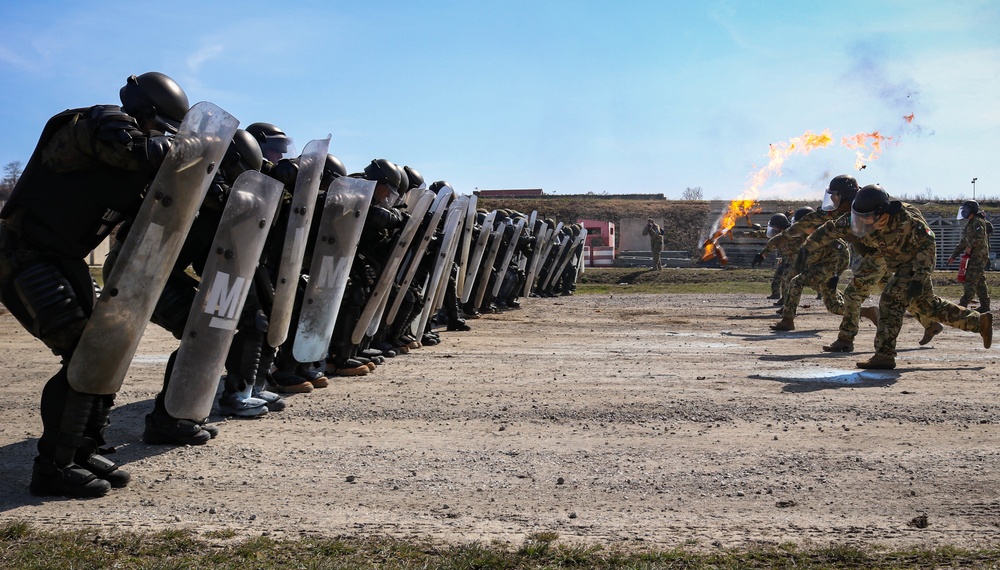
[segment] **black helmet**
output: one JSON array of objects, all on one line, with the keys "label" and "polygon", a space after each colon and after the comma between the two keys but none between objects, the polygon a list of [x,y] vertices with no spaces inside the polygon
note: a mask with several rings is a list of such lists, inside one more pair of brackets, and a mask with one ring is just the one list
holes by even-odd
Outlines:
[{"label": "black helmet", "polygon": [[394,189],[398,188],[401,180],[400,173],[395,164],[385,159],[374,159],[364,170],[364,174],[366,179],[385,183]]},{"label": "black helmet", "polygon": [[133,75],[128,78],[125,85],[120,90],[120,99],[125,112],[139,120],[140,124],[146,120],[154,120],[158,130],[175,133],[190,107],[188,99],[184,91],[173,79],[159,72],[148,72],[138,76]]},{"label": "black helmet", "polygon": [[409,180],[409,185],[408,189],[420,188],[424,184],[424,180],[421,174],[417,170],[412,168],[408,166],[404,166],[403,169],[407,176]]},{"label": "black helmet", "polygon": [[872,184],[860,189],[852,203],[851,221],[853,233],[860,237],[867,235],[873,231],[875,225],[882,214],[887,213],[890,203],[890,198],[887,192],[878,184]]},{"label": "black helmet", "polygon": [[279,128],[273,124],[262,122],[258,122],[250,125],[245,129],[254,136],[261,148],[264,157],[272,163],[276,163],[283,158],[287,158],[296,156],[295,148],[293,139]]},{"label": "black helmet", "polygon": [[828,188],[825,193],[823,203],[821,207],[823,211],[842,211],[846,212],[852,203],[859,189],[859,185],[854,177],[849,175],[839,175],[831,179]]},{"label": "black helmet", "polygon": [[768,223],[766,234],[768,238],[773,237],[792,225],[785,214],[781,213],[776,213],[771,216]]},{"label": "black helmet", "polygon": [[807,207],[802,207],[796,210],[792,217],[791,223],[799,222],[803,217],[815,211],[812,207],[805,206]]},{"label": "black helmet", "polygon": [[430,184],[429,189],[435,193],[437,193],[441,188],[446,187],[455,191],[451,184],[446,181],[439,181],[434,182]]},{"label": "black helmet", "polygon": [[978,202],[974,200],[968,200],[963,203],[959,209],[957,219],[966,219],[973,215],[977,214],[980,210]]},{"label": "black helmet", "polygon": [[397,187],[398,194],[402,196],[404,194],[409,190],[410,186],[409,179],[408,175],[403,167],[397,164],[396,168],[399,174],[400,179],[399,183]]},{"label": "black helmet", "polygon": [[321,190],[327,190],[334,179],[343,176],[347,176],[347,171],[344,165],[338,158],[331,154],[327,154],[323,170],[320,186]]},{"label": "black helmet", "polygon": [[262,168],[263,162],[262,152],[255,138],[249,133],[242,129],[236,129],[233,139],[222,160],[220,170],[230,184],[242,173],[249,170],[258,171]]}]

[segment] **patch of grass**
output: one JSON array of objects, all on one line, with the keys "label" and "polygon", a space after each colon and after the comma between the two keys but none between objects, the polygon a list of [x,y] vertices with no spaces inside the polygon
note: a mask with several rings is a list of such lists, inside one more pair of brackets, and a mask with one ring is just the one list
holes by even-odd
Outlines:
[{"label": "patch of grass", "polygon": [[[387,570],[420,568],[525,570],[537,568],[694,569],[790,568],[805,569],[838,569],[859,568],[882,569],[945,567],[994,567],[1000,563],[1000,548],[967,549],[952,547],[889,549],[876,545],[838,545],[802,548],[792,544],[706,551],[688,543],[673,549],[585,546],[563,544],[556,533],[543,532],[529,535],[521,546],[514,548],[501,543],[485,544],[477,542],[445,546],[387,538],[320,538],[282,539],[252,537],[221,547],[184,530],[153,533],[115,533],[109,536],[94,535],[93,531],[38,531],[22,521],[0,525],[0,568],[96,568],[183,569],[190,568],[246,570],[277,568],[382,569]],[[204,534],[205,539],[221,537],[217,531]]]}]

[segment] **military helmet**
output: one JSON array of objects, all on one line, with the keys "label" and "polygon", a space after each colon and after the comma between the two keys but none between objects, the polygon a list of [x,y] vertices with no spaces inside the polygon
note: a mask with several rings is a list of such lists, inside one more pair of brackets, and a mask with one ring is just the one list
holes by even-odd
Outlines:
[{"label": "military helmet", "polygon": [[153,120],[156,124],[156,128],[165,132],[176,133],[190,106],[188,99],[184,91],[173,79],[159,72],[148,72],[137,76],[133,75],[127,78],[126,83],[120,90],[120,98],[123,110],[140,121]]},{"label": "military helmet", "polygon": [[881,215],[887,212],[890,202],[890,198],[887,192],[878,184],[872,184],[860,189],[852,203],[851,222],[853,233],[860,237],[864,237],[873,231]]},{"label": "military helmet", "polygon": [[799,221],[807,215],[816,211],[811,207],[806,206],[800,208],[795,211],[790,222],[794,223]]},{"label": "military helmet", "polygon": [[275,164],[283,158],[289,158],[297,156],[293,139],[278,127],[273,124],[264,122],[257,122],[248,126],[246,130],[255,137],[261,148],[264,158]]},{"label": "military helmet", "polygon": [[859,185],[854,177],[850,175],[839,175],[832,178],[825,193],[823,203],[821,207],[823,211],[847,211],[854,199],[859,189]]},{"label": "military helmet", "polygon": [[957,219],[966,219],[973,215],[977,214],[980,210],[978,202],[974,200],[968,200],[963,203],[959,209]]},{"label": "military helmet", "polygon": [[333,180],[342,176],[347,176],[347,172],[346,168],[340,159],[331,154],[327,154],[324,165],[320,185],[320,189],[324,191],[328,189]]},{"label": "military helmet", "polygon": [[231,142],[222,160],[220,170],[228,182],[232,183],[241,174],[246,171],[259,171],[263,164],[263,157],[259,145],[253,135],[242,129],[237,129]]},{"label": "military helmet", "polygon": [[791,226],[791,223],[786,215],[782,213],[776,213],[771,216],[768,223],[766,234],[768,238],[775,236],[785,229]]},{"label": "military helmet", "polygon": [[436,193],[443,187],[448,187],[454,190],[451,184],[446,181],[441,180],[433,182],[428,186],[430,190]]},{"label": "military helmet", "polygon": [[394,189],[399,187],[401,180],[400,172],[393,163],[385,159],[374,159],[364,170],[365,178],[369,180],[373,180],[377,182],[384,182]]},{"label": "military helmet", "polygon": [[410,188],[410,183],[408,175],[405,169],[401,166],[397,164],[396,168],[398,171],[400,179],[397,189],[400,196],[404,195]]},{"label": "military helmet", "polygon": [[407,175],[409,180],[409,189],[419,188],[424,185],[424,179],[420,173],[420,172],[413,168],[408,166],[404,166],[403,169]]}]

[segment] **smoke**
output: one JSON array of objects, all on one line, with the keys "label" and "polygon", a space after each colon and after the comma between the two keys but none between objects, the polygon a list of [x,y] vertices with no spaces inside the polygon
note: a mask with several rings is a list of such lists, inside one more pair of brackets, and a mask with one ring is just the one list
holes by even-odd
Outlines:
[{"label": "smoke", "polygon": [[888,129],[898,145],[900,135],[905,134],[921,137],[935,135],[934,130],[926,127],[919,121],[924,111],[922,103],[920,87],[916,80],[908,77],[900,77],[891,72],[887,63],[891,59],[883,47],[871,42],[858,42],[849,49],[849,54],[853,63],[848,72],[848,77],[859,84],[862,91],[873,95],[894,115],[893,126]]}]

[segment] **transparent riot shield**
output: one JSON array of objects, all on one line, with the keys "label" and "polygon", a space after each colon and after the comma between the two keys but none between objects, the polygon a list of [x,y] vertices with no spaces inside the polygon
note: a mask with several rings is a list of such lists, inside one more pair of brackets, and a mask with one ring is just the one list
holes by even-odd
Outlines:
[{"label": "transparent riot shield", "polygon": [[169,414],[176,418],[198,421],[210,414],[227,355],[269,230],[284,188],[281,183],[256,171],[246,171],[237,178],[228,197],[185,328],[165,395],[165,405]]},{"label": "transparent riot shield", "polygon": [[506,222],[498,224],[498,227],[491,232],[491,237],[492,241],[481,273],[477,278],[478,283],[476,288],[475,307],[480,308],[486,293],[494,264],[502,242],[502,238]]},{"label": "transparent riot shield", "polygon": [[463,226],[460,246],[461,250],[458,256],[458,263],[459,267],[457,285],[457,290],[460,294],[464,288],[469,260],[473,247],[472,238],[476,217],[478,197],[474,194],[469,197],[469,203],[467,207],[466,217]]},{"label": "transparent riot shield", "polygon": [[330,136],[326,138],[309,141],[299,159],[298,170],[285,237],[283,243],[282,255],[276,279],[274,296],[267,333],[267,341],[270,346],[277,347],[286,340],[291,318],[311,222],[329,146]]},{"label": "transparent riot shield", "polygon": [[429,319],[443,303],[443,293],[449,279],[455,255],[457,240],[460,235],[461,225],[465,218],[465,210],[467,203],[467,197],[458,197],[449,207],[445,218],[444,231],[425,294],[425,303],[419,319],[417,331],[421,334],[426,330],[426,325]]},{"label": "transparent riot shield", "polygon": [[460,300],[463,304],[468,302],[471,295],[482,264],[482,259],[492,231],[493,224],[496,214],[496,210],[487,214],[481,226],[480,233],[471,253],[468,266],[465,272],[466,276],[463,287],[459,289],[461,295]]},{"label": "transparent riot shield", "polygon": [[399,308],[426,251],[448,206],[448,200],[453,192],[447,187],[442,187],[437,194],[431,207],[432,216],[428,224],[424,229],[413,250],[411,260],[399,281],[398,290],[385,316],[386,322],[393,322]]},{"label": "transparent riot shield", "polygon": [[548,236],[549,229],[546,222],[542,222],[537,233],[534,249],[528,259],[526,267],[527,271],[524,287],[522,291],[522,296],[528,296],[530,293],[537,274],[537,270],[540,264],[541,253],[545,246],[545,241]]},{"label": "transparent riot shield", "polygon": [[[500,267],[501,276],[505,273],[515,252],[525,225],[525,218],[519,218],[515,225],[514,234],[503,255]],[[491,291],[491,296],[497,296],[504,279],[500,278],[496,280]]]},{"label": "transparent riot shield", "polygon": [[166,157],[150,187],[78,344],[68,368],[68,382],[77,391],[94,394],[113,394],[119,390],[143,333],[218,166],[233,137],[239,123],[233,116],[211,103],[201,102],[193,106],[186,115]]},{"label": "transparent riot shield", "polygon": [[434,199],[434,194],[428,191],[420,197],[410,211],[410,217],[397,239],[392,251],[352,333],[352,340],[353,344],[359,344],[364,337],[372,320],[385,301],[385,297],[391,292],[391,286],[395,281],[398,267],[409,247],[420,226],[424,216],[430,207]]},{"label": "transparent riot shield", "polygon": [[374,191],[375,182],[357,178],[341,177],[334,180],[327,192],[318,240],[315,244],[308,282],[300,311],[293,347],[293,356],[297,362],[312,362],[322,360],[327,353],[355,255]]},{"label": "transparent riot shield", "polygon": [[561,258],[558,259],[557,269],[550,274],[546,287],[554,285],[565,270],[570,261],[577,246],[582,244],[587,235],[584,229],[579,235],[571,239],[567,237],[564,241],[563,249],[561,251]]}]

